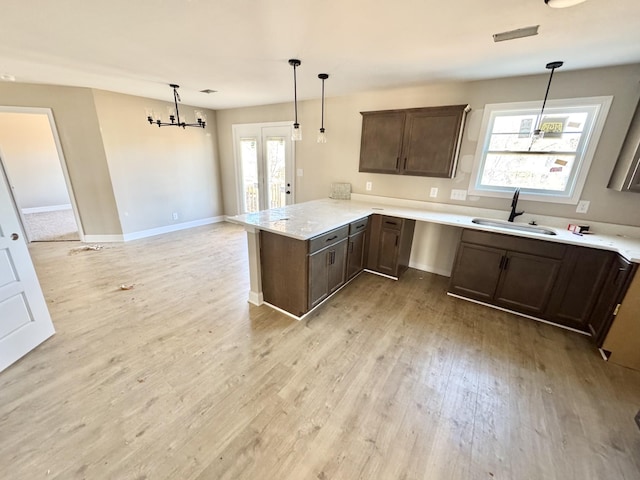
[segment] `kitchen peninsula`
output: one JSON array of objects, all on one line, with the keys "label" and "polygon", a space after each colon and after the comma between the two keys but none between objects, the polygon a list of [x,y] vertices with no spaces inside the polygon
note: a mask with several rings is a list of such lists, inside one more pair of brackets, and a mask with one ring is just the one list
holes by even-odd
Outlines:
[{"label": "kitchen peninsula", "polygon": [[[506,212],[376,197],[354,194],[351,200],[322,199],[254,213],[229,217],[229,221],[243,225],[247,232],[250,268],[250,286],[249,301],[257,306],[266,303],[273,305],[263,294],[267,289],[265,283],[274,281],[263,269],[266,259],[261,256],[261,235],[288,243],[280,253],[279,264],[292,264],[295,256],[309,260],[320,242],[335,244],[345,241],[354,233],[349,227],[356,222],[377,216],[412,222],[446,225],[460,231],[460,237],[465,232],[484,232],[495,236],[486,238],[505,238],[511,241],[520,240],[535,246],[555,245],[555,268],[550,272],[554,275],[569,277],[565,283],[572,278],[567,266],[570,256],[574,264],[582,265],[572,248],[579,247],[580,252],[600,251],[603,255],[607,252],[629,265],[629,282],[640,260],[640,229],[592,222],[596,234],[577,235],[565,229],[570,220],[547,217],[538,218],[556,234],[548,235],[534,231],[509,230],[498,226],[474,223],[477,218],[506,218]],[[309,292],[304,289],[302,302],[306,308],[291,309],[278,305],[274,305],[297,318],[301,318],[319,304],[307,300]],[[506,309],[532,318],[545,320],[546,316],[539,312],[507,307]],[[601,259],[601,282],[594,296],[605,283],[607,271],[603,267],[612,268],[610,257]],[[587,324],[582,325],[574,321],[564,325],[588,334]],[[330,265],[341,256],[341,249],[329,255],[325,263]],[[346,271],[346,259],[338,264],[337,270]],[[348,279],[345,274],[343,281],[325,297],[338,290]],[[459,296],[476,301],[480,300],[472,294]],[[489,305],[501,307],[500,302],[480,301]],[[451,285],[449,292],[457,296],[456,285]],[[596,307],[596,299],[588,298],[590,307]],[[519,247],[510,246],[505,258],[511,250],[519,251]],[[373,222],[369,221],[364,227],[370,230]],[[527,252],[517,254],[520,260]],[[558,323],[554,317],[550,317],[553,323]],[[468,234],[463,238],[476,238]],[[545,290],[544,294],[550,296],[551,292]],[[353,249],[348,243],[344,248]],[[402,248],[395,239],[397,247]],[[408,244],[411,250],[411,238]]]}]

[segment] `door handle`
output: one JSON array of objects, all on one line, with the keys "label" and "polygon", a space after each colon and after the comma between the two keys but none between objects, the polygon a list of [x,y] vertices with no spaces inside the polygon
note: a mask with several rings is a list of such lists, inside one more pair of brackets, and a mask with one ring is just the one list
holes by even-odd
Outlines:
[{"label": "door handle", "polygon": [[287,189],[286,194],[289,194],[292,193],[288,190]]},{"label": "door handle", "polygon": [[11,240],[15,241],[19,239],[19,235],[16,233],[12,233],[10,237],[11,239]]}]

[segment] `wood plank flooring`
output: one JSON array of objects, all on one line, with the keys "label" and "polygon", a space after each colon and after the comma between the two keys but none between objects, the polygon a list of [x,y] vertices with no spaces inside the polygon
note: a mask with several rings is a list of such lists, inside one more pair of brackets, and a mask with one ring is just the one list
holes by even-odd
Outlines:
[{"label": "wood plank flooring", "polygon": [[[204,480],[215,479],[390,479],[640,479],[640,432],[632,419],[640,407],[640,373],[604,362],[587,337],[446,296],[447,278],[410,269],[399,282],[364,273],[301,323],[268,308],[247,304],[248,276],[245,233],[237,225],[219,224],[121,244],[106,244],[104,250],[69,253],[78,244],[31,244],[31,252],[58,334],[0,375],[0,477],[8,479],[140,479]],[[119,290],[120,284],[135,284],[132,290]]]}]

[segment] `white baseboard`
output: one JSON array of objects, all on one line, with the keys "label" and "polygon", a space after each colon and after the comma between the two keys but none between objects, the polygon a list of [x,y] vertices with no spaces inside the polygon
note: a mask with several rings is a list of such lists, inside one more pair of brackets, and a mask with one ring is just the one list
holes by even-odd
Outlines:
[{"label": "white baseboard", "polygon": [[123,235],[84,235],[83,243],[105,243],[124,242]]},{"label": "white baseboard", "polygon": [[259,306],[263,304],[264,303],[263,294],[262,292],[257,293],[257,292],[250,291],[249,294],[248,302],[254,305]]},{"label": "white baseboard", "polygon": [[149,237],[172,232],[192,228],[225,221],[225,216],[217,216],[203,219],[160,227],[136,232],[123,234],[123,239],[125,242]]},{"label": "white baseboard", "polygon": [[447,277],[451,277],[451,270],[447,270],[439,268],[434,267],[429,265],[410,262],[409,266],[412,268],[423,271]]},{"label": "white baseboard", "polygon": [[24,214],[40,213],[47,212],[66,210],[70,210],[72,208],[71,204],[63,204],[61,205],[53,205],[49,206],[37,207],[22,208],[21,211]]}]

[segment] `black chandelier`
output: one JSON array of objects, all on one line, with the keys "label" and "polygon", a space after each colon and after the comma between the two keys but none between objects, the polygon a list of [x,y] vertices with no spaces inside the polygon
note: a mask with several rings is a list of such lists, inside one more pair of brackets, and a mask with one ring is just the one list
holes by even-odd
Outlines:
[{"label": "black chandelier", "polygon": [[163,122],[161,116],[150,110],[147,113],[147,121],[152,125],[157,125],[158,127],[165,126],[176,126],[184,128],[189,127],[195,127],[204,128],[206,125],[206,116],[201,111],[197,110],[194,112],[198,123],[188,123],[181,121],[179,113],[178,102],[181,101],[180,97],[177,91],[180,85],[174,84],[168,85],[173,88],[175,109],[170,111],[169,116],[169,122]]}]

